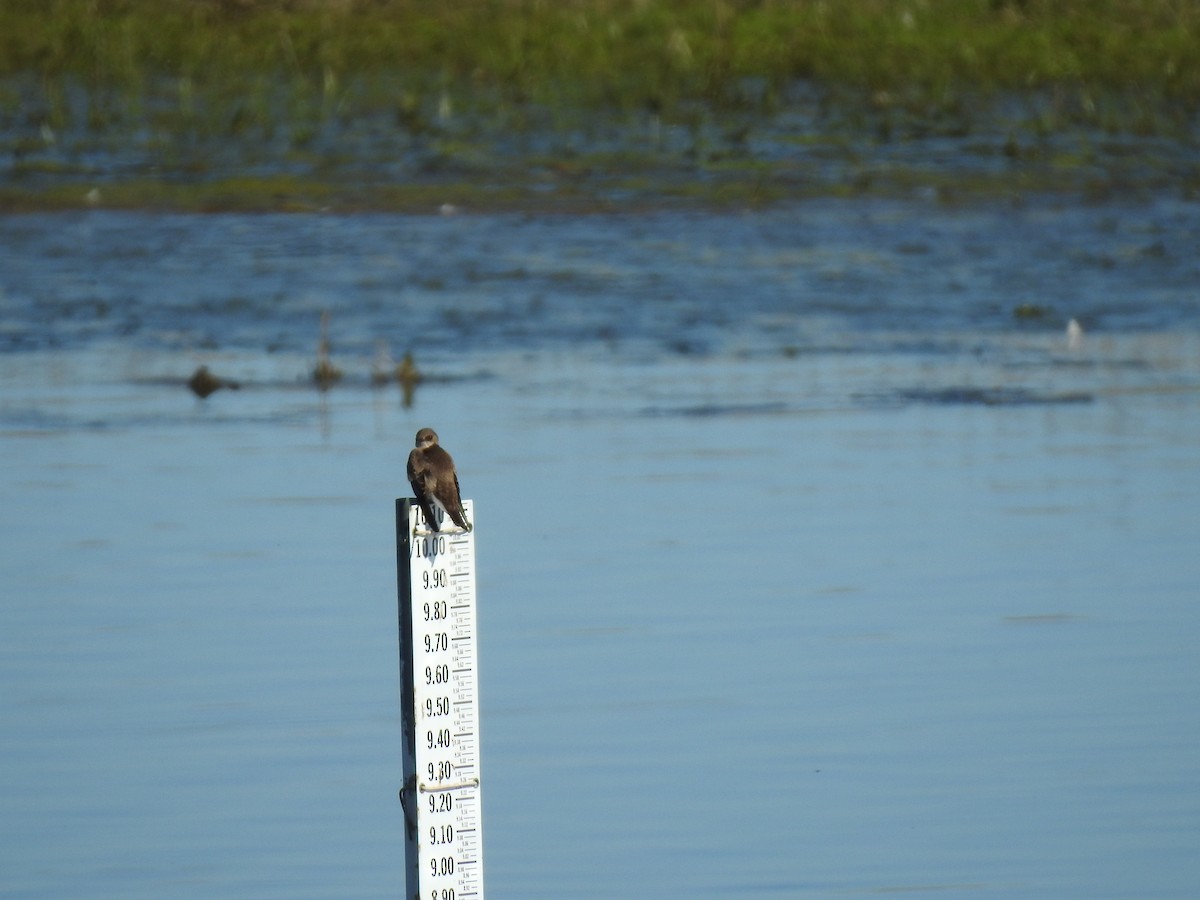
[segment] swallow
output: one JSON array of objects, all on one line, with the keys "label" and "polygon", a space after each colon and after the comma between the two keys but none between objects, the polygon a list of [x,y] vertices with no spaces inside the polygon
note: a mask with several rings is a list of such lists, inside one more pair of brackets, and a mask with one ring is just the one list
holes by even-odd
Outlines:
[{"label": "swallow", "polygon": [[468,532],[474,527],[468,522],[462,505],[459,486],[454,463],[449,453],[439,445],[437,433],[429,428],[422,428],[416,433],[415,448],[410,453],[407,465],[407,475],[421,509],[431,530],[440,530],[434,507],[441,508],[455,525]]}]

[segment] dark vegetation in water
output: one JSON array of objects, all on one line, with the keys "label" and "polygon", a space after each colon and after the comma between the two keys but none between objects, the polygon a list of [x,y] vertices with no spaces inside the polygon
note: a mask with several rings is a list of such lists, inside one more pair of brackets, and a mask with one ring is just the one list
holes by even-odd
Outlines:
[{"label": "dark vegetation in water", "polygon": [[463,0],[453,3],[401,0],[9,0],[0,7],[0,160],[6,160],[0,204],[9,208],[87,205],[216,209],[511,207],[591,208],[634,203],[759,203],[812,194],[928,190],[940,197],[1064,189],[1097,196],[1126,189],[1176,190],[1190,197],[1200,186],[1196,118],[1200,103],[1200,4],[1178,0],[699,0]]}]

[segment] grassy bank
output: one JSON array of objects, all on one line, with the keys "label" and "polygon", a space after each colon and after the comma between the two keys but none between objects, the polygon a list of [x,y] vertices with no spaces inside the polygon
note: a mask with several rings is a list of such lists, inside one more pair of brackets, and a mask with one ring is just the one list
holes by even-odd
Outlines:
[{"label": "grassy bank", "polygon": [[590,103],[664,103],[698,95],[714,102],[745,102],[739,81],[754,78],[776,87],[798,78],[825,80],[877,90],[939,92],[959,83],[986,89],[1021,89],[1051,85],[1097,91],[1132,88],[1194,104],[1200,97],[1200,5],[1188,0],[636,0],[459,0],[455,3],[397,0],[8,0],[0,9],[0,75],[32,71],[49,78],[73,74],[94,84],[133,89],[163,76],[209,87],[284,73],[335,93],[341,81],[382,72],[467,78],[534,98]]},{"label": "grassy bank", "polygon": [[[391,153],[421,159],[419,173],[435,181],[472,180],[504,156],[504,179],[534,167],[573,172],[596,169],[564,135],[582,135],[583,144],[623,143],[618,152],[602,151],[604,169],[621,157],[642,175],[663,164],[740,165],[761,188],[764,174],[748,139],[764,123],[775,129],[797,104],[796,85],[807,85],[806,139],[839,147],[865,136],[878,144],[936,133],[962,138],[986,132],[989,146],[1012,160],[1062,158],[1067,151],[1046,146],[1046,137],[1076,129],[1194,142],[1200,98],[1200,3],[1183,0],[571,0],[187,0],[8,0],[0,6],[0,150],[14,161],[8,192],[30,196],[106,167],[95,159],[122,157],[144,183],[150,170],[192,184],[216,177],[222,164],[238,177],[266,165],[269,177],[344,178],[357,160],[377,174]],[[661,126],[687,134],[685,146],[668,147],[656,137]],[[1068,152],[1095,159],[1094,145]]]}]

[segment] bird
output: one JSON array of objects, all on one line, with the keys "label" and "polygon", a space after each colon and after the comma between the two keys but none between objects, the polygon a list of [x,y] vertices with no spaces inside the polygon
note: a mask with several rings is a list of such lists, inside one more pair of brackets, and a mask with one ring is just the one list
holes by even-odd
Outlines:
[{"label": "bird", "polygon": [[320,391],[326,391],[342,378],[342,371],[332,363],[330,352],[330,343],[328,335],[329,327],[329,311],[322,311],[320,322],[320,335],[318,344],[317,361],[312,373],[313,379]]},{"label": "bird", "polygon": [[435,532],[440,530],[434,507],[442,508],[456,526],[470,533],[473,527],[468,521],[463,507],[454,463],[449,453],[440,445],[437,433],[432,428],[422,428],[415,435],[415,448],[410,452],[407,465],[408,478],[430,529]]},{"label": "bird", "polygon": [[395,376],[401,387],[404,408],[411,408],[416,386],[421,382],[423,375],[417,367],[411,351],[407,351],[400,364],[395,367]]},{"label": "bird", "polygon": [[212,374],[206,366],[200,366],[187,382],[188,388],[201,399],[205,399],[216,391],[224,387],[237,391],[241,386],[235,381],[220,378]]}]

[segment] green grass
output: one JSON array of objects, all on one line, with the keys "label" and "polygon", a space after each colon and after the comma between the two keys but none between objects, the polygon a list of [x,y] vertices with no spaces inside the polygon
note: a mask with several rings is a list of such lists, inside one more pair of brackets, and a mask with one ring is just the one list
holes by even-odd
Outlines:
[{"label": "green grass", "polygon": [[667,104],[690,98],[729,103],[747,102],[741,81],[754,78],[776,87],[801,77],[871,89],[935,94],[964,85],[987,90],[1058,86],[1096,91],[1133,89],[1192,103],[1200,97],[1200,4],[1186,0],[735,0],[463,0],[445,4],[420,0],[7,0],[0,9],[0,76],[33,71],[43,78],[74,76],[92,84],[136,89],[162,78],[186,80],[202,93],[281,76],[303,81],[323,106],[336,104],[340,89],[353,78],[400,72],[416,79],[465,79],[540,101],[556,100],[584,104]]},{"label": "green grass", "polygon": [[[1194,143],[1200,99],[1200,2],[1191,0],[304,0],[5,0],[0,5],[0,150],[26,182],[6,188],[7,200],[41,191],[34,176],[128,146],[152,153],[169,174],[198,181],[230,179],[214,160],[223,146],[237,146],[250,163],[312,160],[311,180],[338,176],[391,141],[397,154],[426,152],[468,182],[503,155],[503,176],[521,169],[520,153],[501,145],[507,140],[602,132],[608,122],[632,135],[651,118],[696,137],[686,157],[707,171],[745,164],[749,175],[719,172],[714,189],[673,184],[664,192],[773,196],[769,172],[744,154],[747,134],[794,104],[797,83],[817,84],[824,98],[809,139],[832,146],[868,137],[881,145],[930,134],[961,138],[978,131],[979,109],[993,103],[1018,117],[1008,151],[1013,161],[1036,161],[1044,141],[1077,129]],[[660,168],[678,165],[635,145],[610,178],[653,183]],[[135,176],[103,193],[135,203],[154,179]],[[562,137],[524,152],[526,160],[559,153]],[[271,188],[243,182],[240,189],[257,203],[274,195]],[[404,190],[456,191],[439,169],[428,185]],[[45,193],[65,198],[82,193],[67,183]],[[367,132],[376,137],[367,152],[352,145]],[[165,186],[162,195],[183,199],[189,191]],[[584,151],[607,169],[603,149]],[[192,188],[213,197],[212,184]],[[734,135],[715,147],[713,135]]]}]

